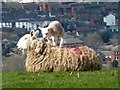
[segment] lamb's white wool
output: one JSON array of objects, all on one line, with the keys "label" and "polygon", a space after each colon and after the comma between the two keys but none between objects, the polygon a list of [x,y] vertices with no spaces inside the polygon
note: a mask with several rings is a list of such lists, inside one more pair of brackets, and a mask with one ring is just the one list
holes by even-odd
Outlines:
[{"label": "lamb's white wool", "polygon": [[57,21],[54,21],[50,23],[48,27],[44,28],[39,28],[41,31],[44,39],[45,37],[48,41],[49,43],[51,39],[53,44],[55,47],[58,40],[59,38],[60,40],[60,47],[62,47],[64,36],[64,29],[61,24],[61,23]]},{"label": "lamb's white wool", "polygon": [[36,37],[39,33],[39,31],[35,31],[33,30],[29,33],[31,34],[26,34],[22,37],[20,38],[17,44],[17,49],[22,50],[22,51],[24,55],[26,48],[27,50],[27,43],[34,39],[34,38],[38,38]]},{"label": "lamb's white wool", "polygon": [[47,37],[48,29],[46,28],[41,28],[40,26],[39,30],[40,28],[43,38],[46,38]]}]

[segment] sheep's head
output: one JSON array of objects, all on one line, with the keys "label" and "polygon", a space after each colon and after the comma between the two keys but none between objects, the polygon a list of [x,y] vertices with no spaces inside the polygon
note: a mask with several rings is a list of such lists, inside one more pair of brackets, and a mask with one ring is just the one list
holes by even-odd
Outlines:
[{"label": "sheep's head", "polygon": [[27,34],[25,35],[19,39],[18,43],[17,44],[17,49],[22,50],[23,49],[27,49],[27,45],[26,47],[28,40],[29,42],[30,36],[30,34]]},{"label": "sheep's head", "polygon": [[27,44],[33,40],[37,39],[37,35],[39,32],[40,31],[35,31],[35,33],[33,29],[30,33],[31,34],[27,34],[20,38],[17,44],[17,49],[22,50],[26,50],[27,48]]},{"label": "sheep's head", "polygon": [[29,43],[28,50],[34,50],[35,53],[39,53],[42,54],[47,44],[43,41],[45,40],[35,39],[37,40],[33,40],[30,44]]}]

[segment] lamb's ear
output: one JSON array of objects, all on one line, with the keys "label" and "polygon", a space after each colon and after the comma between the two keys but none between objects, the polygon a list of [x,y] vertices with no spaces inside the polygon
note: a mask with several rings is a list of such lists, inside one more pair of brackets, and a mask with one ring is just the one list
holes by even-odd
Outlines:
[{"label": "lamb's ear", "polygon": [[38,28],[42,31],[46,29],[44,28],[40,28],[40,27]]},{"label": "lamb's ear", "polygon": [[39,30],[42,31],[41,27],[39,27]]},{"label": "lamb's ear", "polygon": [[54,33],[54,30],[51,28],[49,28],[48,31],[50,33]]},{"label": "lamb's ear", "polygon": [[31,38],[34,34],[34,30],[30,31],[30,33]]}]

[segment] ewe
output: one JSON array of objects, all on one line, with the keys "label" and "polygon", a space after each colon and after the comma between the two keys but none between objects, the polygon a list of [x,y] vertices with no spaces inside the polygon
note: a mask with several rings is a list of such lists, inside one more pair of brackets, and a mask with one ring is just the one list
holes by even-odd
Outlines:
[{"label": "ewe", "polygon": [[52,43],[55,47],[59,38],[60,40],[60,44],[59,45],[61,48],[63,44],[64,34],[64,29],[61,24],[61,23],[57,21],[55,21],[51,22],[48,26],[49,27],[43,28],[38,28],[41,30],[43,37],[43,38],[47,39],[50,44],[52,38]]},{"label": "ewe", "polygon": [[25,65],[28,72],[32,72],[49,71],[56,71],[54,72],[61,71],[73,71],[90,70],[97,70],[101,69],[100,59],[99,58],[93,49],[89,48],[86,46],[79,46],[75,48],[64,47],[62,48],[58,47],[54,47],[54,46],[50,44],[46,44],[44,40],[36,39],[29,41],[29,43],[27,43],[27,50],[28,52]]},{"label": "ewe", "polygon": [[99,58],[94,50],[86,46],[80,46],[73,48],[68,47],[64,47],[60,48],[61,47],[55,47],[51,44],[47,43],[42,39],[43,40],[38,39],[36,35],[37,33],[38,32],[31,31],[30,34],[27,34],[22,37],[17,44],[18,48],[22,49],[26,49],[27,51],[27,56],[25,64],[26,68],[27,71],[30,72],[50,71],[73,71],[90,70],[97,70],[101,69],[100,59]]}]

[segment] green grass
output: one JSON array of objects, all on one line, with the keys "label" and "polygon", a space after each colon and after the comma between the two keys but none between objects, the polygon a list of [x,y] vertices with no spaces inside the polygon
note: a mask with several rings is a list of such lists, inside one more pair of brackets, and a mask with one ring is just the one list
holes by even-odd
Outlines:
[{"label": "green grass", "polygon": [[[71,74],[70,76],[70,72],[47,72],[37,73],[21,72],[3,72],[2,77],[2,87],[5,88],[118,88],[118,70],[111,70],[109,71],[101,71],[87,72],[89,71],[82,72],[73,72],[72,76]],[[79,77],[78,78],[78,73],[79,73]]]}]

